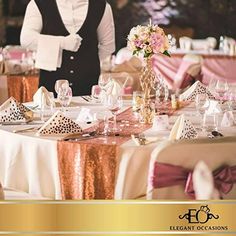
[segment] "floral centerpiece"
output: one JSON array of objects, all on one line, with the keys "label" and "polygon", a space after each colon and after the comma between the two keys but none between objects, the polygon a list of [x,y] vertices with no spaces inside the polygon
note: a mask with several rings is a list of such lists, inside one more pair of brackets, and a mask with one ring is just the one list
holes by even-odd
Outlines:
[{"label": "floral centerpiece", "polygon": [[140,79],[141,86],[144,93],[144,106],[146,105],[147,109],[143,112],[146,114],[145,123],[151,123],[150,113],[148,103],[150,98],[150,94],[152,87],[156,80],[156,75],[152,67],[152,56],[158,54],[163,54],[170,57],[168,50],[170,46],[169,41],[163,29],[157,25],[153,25],[150,20],[149,25],[145,26],[138,25],[138,26],[132,28],[128,36],[128,48],[134,53],[132,55],[141,56],[145,62]]}]

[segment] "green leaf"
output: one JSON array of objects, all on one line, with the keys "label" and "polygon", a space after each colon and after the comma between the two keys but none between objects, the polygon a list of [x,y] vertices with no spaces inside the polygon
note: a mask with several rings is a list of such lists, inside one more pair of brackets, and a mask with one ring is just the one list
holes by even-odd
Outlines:
[{"label": "green leaf", "polygon": [[166,49],[163,53],[163,55],[165,55],[169,57],[171,57],[171,56],[167,50]]}]

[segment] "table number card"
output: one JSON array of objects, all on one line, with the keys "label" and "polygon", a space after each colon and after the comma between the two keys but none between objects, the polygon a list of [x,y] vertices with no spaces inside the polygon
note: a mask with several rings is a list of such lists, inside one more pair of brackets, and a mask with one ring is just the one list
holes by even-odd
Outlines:
[{"label": "table number card", "polygon": [[153,124],[152,129],[158,131],[164,130],[168,130],[169,126],[169,120],[168,115],[157,115],[155,116],[154,116],[153,120]]}]

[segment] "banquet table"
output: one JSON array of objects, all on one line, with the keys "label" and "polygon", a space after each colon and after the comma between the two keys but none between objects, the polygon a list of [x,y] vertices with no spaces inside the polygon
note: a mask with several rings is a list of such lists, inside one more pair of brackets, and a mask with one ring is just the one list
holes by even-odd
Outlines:
[{"label": "banquet table", "polygon": [[199,55],[203,57],[202,71],[203,77],[203,83],[208,84],[211,79],[219,80],[226,79],[230,83],[236,83],[235,77],[236,69],[236,56],[230,56],[221,52],[217,50],[211,52],[203,51],[192,51],[194,50],[184,51],[179,49],[172,52],[170,57],[159,55],[155,56],[156,61],[155,65],[159,70],[169,81],[173,81],[184,56],[184,55],[189,54],[194,54]]},{"label": "banquet table", "polygon": [[0,75],[0,104],[4,102],[7,98],[12,96],[18,100],[20,102],[28,102],[32,101],[33,97],[38,88],[39,80],[39,75],[37,74],[26,74],[20,75],[22,74],[18,75]]},{"label": "banquet table", "polygon": [[[135,199],[146,196],[149,166],[153,152],[168,139],[171,128],[179,114],[183,113],[191,120],[194,125],[199,125],[199,118],[194,111],[194,107],[190,105],[180,110],[176,111],[169,119],[170,124],[169,129],[162,131],[153,131],[150,126],[143,125],[133,121],[121,123],[124,130],[128,129],[131,125],[131,132],[144,132],[147,137],[155,137],[155,141],[147,145],[137,146],[135,142],[131,139],[129,135],[108,137],[104,136],[85,141],[61,141],[62,136],[35,136],[35,132],[13,133],[13,130],[30,127],[30,124],[24,125],[4,125],[0,126],[0,180],[4,187],[11,188],[26,192],[36,197],[42,197],[59,200],[64,199]],[[83,107],[89,108],[100,120],[108,113],[101,105],[94,102],[87,102],[80,97],[74,97],[73,104],[67,111],[67,115],[76,120],[76,118]],[[131,100],[125,100],[123,113],[128,115],[121,118],[126,121],[131,115],[130,111]],[[236,126],[220,129],[225,136],[236,136]],[[80,122],[82,129],[93,129],[95,123]],[[34,121],[36,127],[42,126],[42,120]],[[51,111],[47,111],[44,117],[51,115]],[[206,138],[205,134],[200,134],[199,138]]]}]

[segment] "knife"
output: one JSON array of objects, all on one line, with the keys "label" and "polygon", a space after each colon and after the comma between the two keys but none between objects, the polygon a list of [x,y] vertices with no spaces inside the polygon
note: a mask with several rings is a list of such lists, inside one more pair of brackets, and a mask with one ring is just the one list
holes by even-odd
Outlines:
[{"label": "knife", "polygon": [[22,122],[24,121],[20,122],[16,121],[18,122],[0,122],[0,125],[4,125],[2,126],[7,125],[40,125],[46,123],[44,122],[34,122],[28,121]]},{"label": "knife", "polygon": [[75,134],[69,135],[62,139],[64,141],[80,141],[90,139],[95,138],[99,136],[96,132],[97,131],[91,131],[93,132],[82,134]]}]

